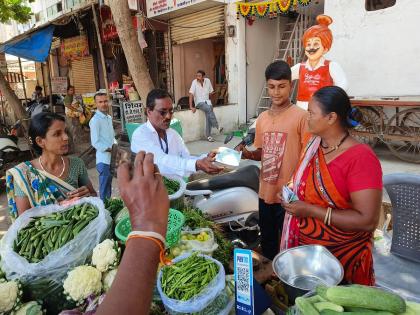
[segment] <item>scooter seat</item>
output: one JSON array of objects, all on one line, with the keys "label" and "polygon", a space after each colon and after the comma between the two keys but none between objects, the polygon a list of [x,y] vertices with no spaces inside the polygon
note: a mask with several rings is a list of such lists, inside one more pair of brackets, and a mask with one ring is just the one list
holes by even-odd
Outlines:
[{"label": "scooter seat", "polygon": [[227,173],[209,178],[193,181],[187,184],[187,190],[217,190],[230,188],[235,187],[247,187],[253,190],[258,194],[259,188],[259,177],[260,171],[258,167],[254,165],[249,165]]}]

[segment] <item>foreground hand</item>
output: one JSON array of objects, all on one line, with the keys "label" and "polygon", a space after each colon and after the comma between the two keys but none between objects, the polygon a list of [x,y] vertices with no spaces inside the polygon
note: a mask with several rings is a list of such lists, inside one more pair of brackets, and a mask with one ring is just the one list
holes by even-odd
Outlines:
[{"label": "foreground hand", "polygon": [[151,231],[159,233],[164,236],[166,235],[167,225],[168,219],[169,203],[168,195],[160,174],[153,162],[153,154],[147,153],[142,151],[137,154],[134,163],[134,168],[132,178],[130,175],[130,167],[131,163],[127,161],[123,161],[118,168],[118,184],[122,199],[129,210],[131,223],[133,231]]},{"label": "foreground hand", "polygon": [[87,186],[82,186],[74,190],[67,193],[67,198],[70,199],[86,197],[88,197],[91,195],[90,192],[90,191]]},{"label": "foreground hand", "polygon": [[191,108],[192,113],[195,113],[196,112],[196,108]]},{"label": "foreground hand", "polygon": [[282,199],[281,203],[282,207],[288,212],[293,215],[299,217],[306,217],[310,216],[309,207],[310,209],[310,204],[307,203],[302,201],[296,201],[289,203],[285,203]]},{"label": "foreground hand", "polygon": [[207,173],[207,174],[211,174],[211,175],[220,173],[224,168],[218,166],[213,163],[214,159],[214,158],[207,157],[196,161],[196,168],[197,170],[201,170]]}]

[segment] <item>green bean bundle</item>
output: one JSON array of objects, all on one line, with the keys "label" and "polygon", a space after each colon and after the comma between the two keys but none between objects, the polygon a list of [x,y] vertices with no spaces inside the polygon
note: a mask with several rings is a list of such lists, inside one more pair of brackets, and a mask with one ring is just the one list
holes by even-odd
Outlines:
[{"label": "green bean bundle", "polygon": [[162,289],[166,296],[170,298],[182,301],[186,301],[199,294],[217,275],[219,271],[219,267],[216,263],[201,256],[200,257],[197,252],[187,258],[172,265],[163,268],[161,280]]},{"label": "green bean bundle", "polygon": [[89,203],[85,203],[80,205],[74,206],[63,212],[57,212],[46,216],[33,218],[28,225],[19,231],[17,237],[14,242],[14,251],[26,259],[31,263],[36,263],[44,259],[50,253],[60,248],[70,241],[86,227],[98,214],[98,209]]},{"label": "green bean bundle", "polygon": [[171,195],[177,192],[180,188],[180,184],[178,181],[169,179],[165,177],[163,177],[163,181],[168,193],[168,195]]}]

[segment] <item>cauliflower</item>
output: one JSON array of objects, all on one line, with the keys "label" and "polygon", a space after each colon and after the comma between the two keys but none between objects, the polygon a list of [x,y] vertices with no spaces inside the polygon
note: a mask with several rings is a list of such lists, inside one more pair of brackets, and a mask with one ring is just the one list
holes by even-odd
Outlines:
[{"label": "cauliflower", "polygon": [[35,301],[30,301],[32,302],[28,302],[19,307],[13,314],[14,315],[25,315],[29,314],[34,315],[43,315],[42,307]]},{"label": "cauliflower", "polygon": [[0,314],[2,314],[10,311],[14,309],[20,302],[20,298],[22,294],[22,292],[20,289],[20,283],[16,281],[2,281],[4,282],[0,282]]},{"label": "cauliflower", "polygon": [[114,269],[107,272],[103,275],[103,288],[105,292],[108,291],[112,284],[117,273],[117,270],[119,269]]},{"label": "cauliflower", "polygon": [[116,242],[107,238],[106,240],[96,246],[93,250],[92,259],[92,263],[99,271],[104,272],[118,265],[121,251]]},{"label": "cauliflower", "polygon": [[76,302],[81,303],[91,294],[100,294],[102,286],[101,277],[101,272],[97,269],[91,266],[82,265],[84,266],[78,266],[68,273],[68,275],[64,282],[63,286],[65,294],[67,294],[69,298]]}]

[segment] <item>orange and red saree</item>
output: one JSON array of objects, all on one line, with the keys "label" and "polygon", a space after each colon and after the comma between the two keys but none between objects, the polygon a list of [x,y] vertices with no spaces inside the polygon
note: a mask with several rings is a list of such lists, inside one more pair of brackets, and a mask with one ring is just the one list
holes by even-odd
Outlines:
[{"label": "orange and red saree", "polygon": [[[303,218],[290,217],[286,232],[288,235],[284,238],[289,241],[285,244],[287,248],[299,245],[303,245],[316,244],[325,246],[335,257],[339,259],[344,268],[345,273],[344,278],[344,282],[370,285],[374,285],[374,278],[372,252],[372,241],[373,235],[369,232],[355,232],[343,231],[331,225],[327,225],[322,221],[311,217]],[[350,202],[344,199],[335,186],[321,150],[319,148],[320,139],[312,138],[307,145],[297,172],[294,178],[294,190],[300,199],[308,203],[315,204],[326,208],[330,207],[337,211],[351,208]]]}]

